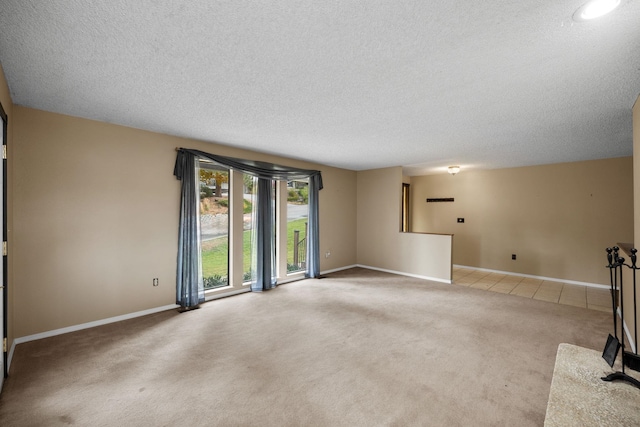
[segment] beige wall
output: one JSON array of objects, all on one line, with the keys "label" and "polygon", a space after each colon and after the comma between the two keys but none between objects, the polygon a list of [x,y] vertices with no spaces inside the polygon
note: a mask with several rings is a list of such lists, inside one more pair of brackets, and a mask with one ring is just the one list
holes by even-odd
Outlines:
[{"label": "beige wall", "polygon": [[357,179],[357,257],[359,265],[414,275],[449,282],[451,278],[451,236],[400,232],[401,198],[403,177],[401,167],[395,167],[358,172]]},{"label": "beige wall", "polygon": [[[321,258],[321,271],[356,264],[356,172],[348,171],[191,140],[16,106],[13,110],[15,179],[14,288],[14,334],[19,337],[167,305],[175,303],[175,285],[179,183],[172,174],[176,147],[183,146],[221,154],[275,162],[288,165],[322,170],[325,188],[320,193],[321,251],[331,250],[331,258]],[[152,287],[153,277],[159,278],[160,287]]]},{"label": "beige wall", "polygon": [[[10,269],[9,318],[10,337],[20,337],[174,303],[178,182],[172,174],[176,146],[184,146],[229,155],[322,170],[325,187],[320,198],[321,253],[331,252],[330,258],[321,257],[322,272],[355,264],[450,281],[451,233],[456,234],[453,261],[458,264],[597,283],[608,283],[601,248],[633,237],[630,158],[460,174],[411,178],[412,188],[414,231],[446,234],[399,233],[402,168],[354,172],[309,163],[16,106],[12,106],[5,80],[0,82],[0,98],[9,116]],[[434,208],[445,211],[424,215],[425,197],[456,197],[454,204],[440,204]],[[634,111],[634,144],[638,144],[638,107]],[[160,287],[151,286],[152,277],[160,277]],[[465,224],[455,224],[455,217],[465,217]],[[615,202],[616,221],[609,219]],[[510,261],[510,253],[518,253],[518,261]]]},{"label": "beige wall", "polygon": [[[11,208],[13,204],[13,189],[12,189],[13,175],[13,105],[8,86],[2,69],[0,64],[0,102],[8,118],[7,141],[7,201],[8,207],[7,211],[8,245],[8,253],[13,254],[13,211]],[[13,294],[13,257],[8,255],[8,281],[7,288],[8,298],[7,302],[8,310],[7,317],[8,345],[11,346],[15,336],[13,326]]]},{"label": "beige wall", "polygon": [[[633,206],[632,157],[539,166],[483,171],[463,171],[453,177],[447,174],[416,177],[411,179],[412,231],[448,233],[454,234],[453,264],[607,285],[609,280],[604,249],[618,242],[629,242],[633,237]],[[456,200],[451,203],[426,203],[426,198],[439,198],[452,197]],[[459,216],[466,220],[462,224],[455,222]],[[517,260],[511,260],[511,254],[517,254]]]}]

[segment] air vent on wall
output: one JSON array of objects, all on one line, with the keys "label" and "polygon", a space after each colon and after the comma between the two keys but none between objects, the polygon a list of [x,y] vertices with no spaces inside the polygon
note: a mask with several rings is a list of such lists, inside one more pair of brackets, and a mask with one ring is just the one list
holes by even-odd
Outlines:
[{"label": "air vent on wall", "polygon": [[436,202],[454,202],[454,198],[427,198],[426,201],[427,203]]}]

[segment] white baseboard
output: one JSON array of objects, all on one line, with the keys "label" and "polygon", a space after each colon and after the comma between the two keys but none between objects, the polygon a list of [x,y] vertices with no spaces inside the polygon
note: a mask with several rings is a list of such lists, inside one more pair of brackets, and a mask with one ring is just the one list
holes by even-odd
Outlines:
[{"label": "white baseboard", "polygon": [[15,340],[14,340],[11,346],[10,350],[8,354],[7,361],[7,372],[9,372],[9,370],[15,349],[16,344]]},{"label": "white baseboard", "polygon": [[495,273],[507,275],[524,277],[538,279],[563,283],[572,284],[595,288],[604,289],[610,289],[609,285],[591,283],[565,279],[552,278],[543,276],[539,276],[527,274],[510,272],[505,271],[482,268],[469,266],[459,265],[454,264],[453,267],[469,269]]},{"label": "white baseboard", "polygon": [[432,281],[449,284],[451,284],[453,280],[449,280],[420,275],[404,272],[386,269],[370,266],[357,264],[356,267],[359,267],[379,271],[400,275],[416,278]]},{"label": "white baseboard", "polygon": [[[15,338],[12,343],[8,356],[7,365],[7,369],[10,368],[16,345],[27,342],[99,326],[169,310],[180,307],[175,304],[164,306],[113,317],[85,323],[26,336]],[[353,268],[358,267],[427,280],[443,283],[451,284],[452,280],[431,277],[359,264],[356,264],[329,270],[321,271],[321,274],[328,274]],[[609,286],[598,284],[561,279],[502,271],[458,265],[454,265],[454,267],[466,268],[509,275],[513,275],[580,285],[584,286],[609,289]],[[243,289],[236,292],[217,296],[211,298],[207,298],[207,301],[250,291],[250,289]],[[631,338],[629,331],[625,322],[624,326],[628,341],[633,350],[635,351],[635,344]]]},{"label": "white baseboard", "polygon": [[67,333],[72,332],[117,322],[156,313],[172,309],[179,308],[179,305],[173,304],[164,306],[113,317],[85,323],[48,331],[36,334],[15,338],[12,343],[11,350],[8,356],[8,369],[10,366],[11,362],[16,345],[27,342],[55,336]]},{"label": "white baseboard", "polygon": [[628,327],[626,322],[622,318],[621,314],[620,307],[617,307],[617,314],[619,318],[620,319],[621,319],[624,331],[627,338],[627,341],[630,347],[631,347],[631,351],[635,353],[636,351],[636,344],[633,339],[631,335],[630,329]]},{"label": "white baseboard", "polygon": [[[178,308],[181,306],[174,304],[164,306],[113,317],[85,323],[26,336],[15,338],[12,343],[8,356],[7,369],[10,368],[16,345],[27,342],[51,337],[94,327],[108,324],[169,310]],[[248,286],[246,289],[240,289],[236,291],[207,296],[206,301],[227,297],[252,291]],[[346,269],[355,267],[357,266],[353,265],[323,272],[323,274]],[[286,280],[280,284],[300,280],[300,278],[293,278],[290,280]]]},{"label": "white baseboard", "polygon": [[355,264],[353,265],[351,265],[337,268],[323,271],[320,272],[321,275],[328,274],[332,273],[349,269],[354,268],[359,266]]}]

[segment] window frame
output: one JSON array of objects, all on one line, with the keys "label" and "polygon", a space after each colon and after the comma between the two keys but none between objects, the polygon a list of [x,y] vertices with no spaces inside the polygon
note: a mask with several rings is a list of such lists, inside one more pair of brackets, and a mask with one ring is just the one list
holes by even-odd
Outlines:
[{"label": "window frame", "polygon": [[[205,159],[198,159],[197,168],[197,175],[200,180],[200,170],[205,169],[217,171],[223,171],[228,173],[227,194],[228,204],[227,244],[227,285],[206,289],[204,289],[205,299],[208,294],[217,293],[234,288],[233,284],[232,263],[232,229],[233,205],[231,186],[232,178],[232,170]],[[202,230],[200,230],[200,243],[202,246]],[[202,265],[202,250],[201,248],[200,261]],[[204,283],[204,273],[201,277]],[[202,226],[202,221],[200,217],[200,223]]]}]

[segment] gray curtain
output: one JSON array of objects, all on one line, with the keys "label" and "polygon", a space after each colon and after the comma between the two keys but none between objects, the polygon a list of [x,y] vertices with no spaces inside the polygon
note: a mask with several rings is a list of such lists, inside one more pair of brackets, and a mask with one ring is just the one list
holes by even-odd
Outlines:
[{"label": "gray curtain", "polygon": [[307,239],[308,242],[306,250],[307,268],[305,275],[308,278],[315,278],[320,276],[320,261],[319,238],[319,191],[322,187],[321,174],[309,176],[309,190],[308,203],[309,209]]},{"label": "gray curtain", "polygon": [[201,158],[205,158],[230,169],[234,169],[259,178],[274,180],[288,180],[308,178],[314,176],[318,176],[318,191],[323,188],[321,175],[320,171],[288,167],[266,162],[242,159],[216,155],[198,150],[180,148],[178,151],[178,158],[185,155],[190,155]]},{"label": "gray curtain", "polygon": [[[193,203],[193,210],[192,215],[197,215],[198,203],[197,199],[190,202],[185,200],[184,177],[188,172],[186,168],[187,163],[185,158],[204,158],[230,169],[234,169],[259,178],[258,207],[258,218],[256,226],[258,235],[258,252],[256,279],[252,285],[252,291],[260,291],[270,289],[276,286],[274,275],[274,243],[273,239],[274,231],[274,207],[272,203],[272,180],[289,180],[309,178],[309,230],[307,238],[307,269],[304,276],[311,278],[319,277],[319,192],[323,187],[321,171],[295,168],[288,167],[266,162],[247,160],[216,155],[198,150],[179,148],[174,173],[178,178],[183,180],[183,186],[181,206],[187,203]],[[181,257],[179,249],[178,271],[181,271],[180,262],[191,262],[191,256],[200,257],[198,236],[196,236],[197,243],[189,239],[192,255]],[[197,184],[194,171],[191,175],[194,180],[192,194],[197,196]],[[183,208],[181,208],[181,230],[183,226],[182,216]]]},{"label": "gray curtain", "polygon": [[179,227],[177,265],[176,292],[176,303],[185,308],[194,308],[204,301],[204,290],[201,271],[200,246],[199,192],[199,187],[196,175],[196,166],[197,160],[195,156],[178,156],[174,170],[174,175],[181,180],[181,193]]},{"label": "gray curtain", "polygon": [[275,268],[275,242],[274,238],[275,224],[275,218],[273,206],[273,181],[268,179],[259,178],[258,182],[256,216],[256,230],[254,230],[256,238],[256,262],[255,277],[251,284],[251,291],[258,292],[276,287]]}]

